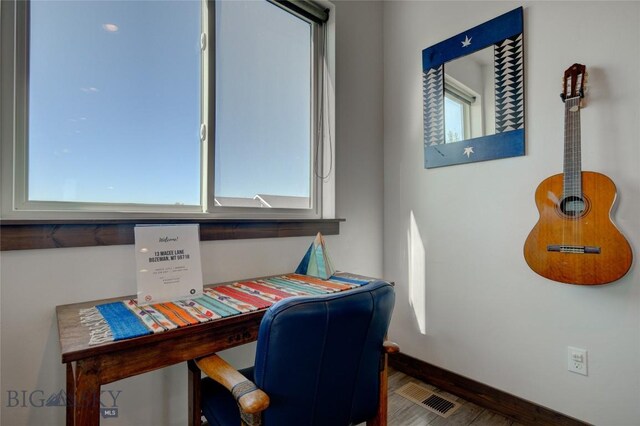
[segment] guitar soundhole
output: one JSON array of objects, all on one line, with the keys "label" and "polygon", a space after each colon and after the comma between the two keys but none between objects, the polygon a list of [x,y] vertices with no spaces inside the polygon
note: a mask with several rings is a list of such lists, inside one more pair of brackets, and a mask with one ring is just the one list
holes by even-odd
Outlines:
[{"label": "guitar soundhole", "polygon": [[588,208],[587,202],[583,198],[575,196],[568,196],[562,200],[559,207],[562,213],[566,216],[576,218],[581,216],[585,214]]}]

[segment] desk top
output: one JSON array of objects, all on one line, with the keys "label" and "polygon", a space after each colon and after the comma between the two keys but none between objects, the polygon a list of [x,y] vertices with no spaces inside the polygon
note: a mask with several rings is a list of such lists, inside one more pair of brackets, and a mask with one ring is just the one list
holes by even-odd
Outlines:
[{"label": "desk top", "polygon": [[[133,349],[142,345],[159,344],[165,341],[175,339],[190,339],[197,335],[210,335],[218,330],[233,328],[254,327],[258,326],[266,310],[264,309],[222,318],[203,323],[183,327],[159,333],[151,334],[139,337],[93,345],[89,345],[90,335],[89,328],[80,322],[80,310],[102,304],[135,298],[136,296],[119,297],[58,306],[56,308],[59,338],[63,363],[67,363],[101,355]],[[334,275],[345,277],[351,277],[364,280],[375,280],[375,278],[354,274],[339,272]],[[204,287],[213,287],[232,283],[244,280],[236,280],[228,282],[208,285]],[[267,277],[251,278],[251,280],[274,277],[285,274],[280,274]]]}]

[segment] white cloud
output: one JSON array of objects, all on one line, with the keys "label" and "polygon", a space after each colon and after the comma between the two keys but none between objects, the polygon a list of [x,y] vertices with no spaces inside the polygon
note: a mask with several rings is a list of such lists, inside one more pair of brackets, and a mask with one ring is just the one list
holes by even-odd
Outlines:
[{"label": "white cloud", "polygon": [[86,93],[93,93],[100,92],[98,91],[100,90],[95,87],[84,87],[80,89]]},{"label": "white cloud", "polygon": [[102,25],[102,27],[105,31],[113,33],[117,32],[119,29],[119,28],[116,24],[110,23],[106,23]]}]

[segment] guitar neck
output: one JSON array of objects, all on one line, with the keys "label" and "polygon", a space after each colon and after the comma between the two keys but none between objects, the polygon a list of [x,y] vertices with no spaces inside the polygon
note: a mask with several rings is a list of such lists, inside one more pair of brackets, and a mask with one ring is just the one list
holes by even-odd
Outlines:
[{"label": "guitar neck", "polygon": [[565,99],[565,132],[564,136],[563,197],[582,197],[581,152],[580,108],[580,96]]}]

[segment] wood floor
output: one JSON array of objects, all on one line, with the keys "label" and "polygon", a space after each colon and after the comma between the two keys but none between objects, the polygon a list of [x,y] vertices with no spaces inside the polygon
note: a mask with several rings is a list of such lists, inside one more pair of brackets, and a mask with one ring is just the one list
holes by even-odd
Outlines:
[{"label": "wood floor", "polygon": [[[391,368],[389,372],[388,414],[388,426],[459,425],[488,426],[522,426],[522,425],[498,414],[440,390],[419,380]],[[419,406],[413,402],[395,393],[395,391],[410,381],[423,386],[457,402],[463,403],[460,408],[446,419]]]},{"label": "wood floor", "polygon": [[[433,386],[405,374],[390,367],[389,372],[388,415],[388,426],[424,426],[428,425],[441,426],[453,425],[460,426],[472,425],[477,426],[525,426],[501,415],[466,401],[451,394],[440,390]],[[442,396],[463,404],[460,408],[448,417],[444,418],[421,407],[409,400],[398,395],[395,391],[411,381],[437,393]],[[206,422],[203,416],[203,426],[209,426]],[[365,422],[355,426],[366,426]]]}]

